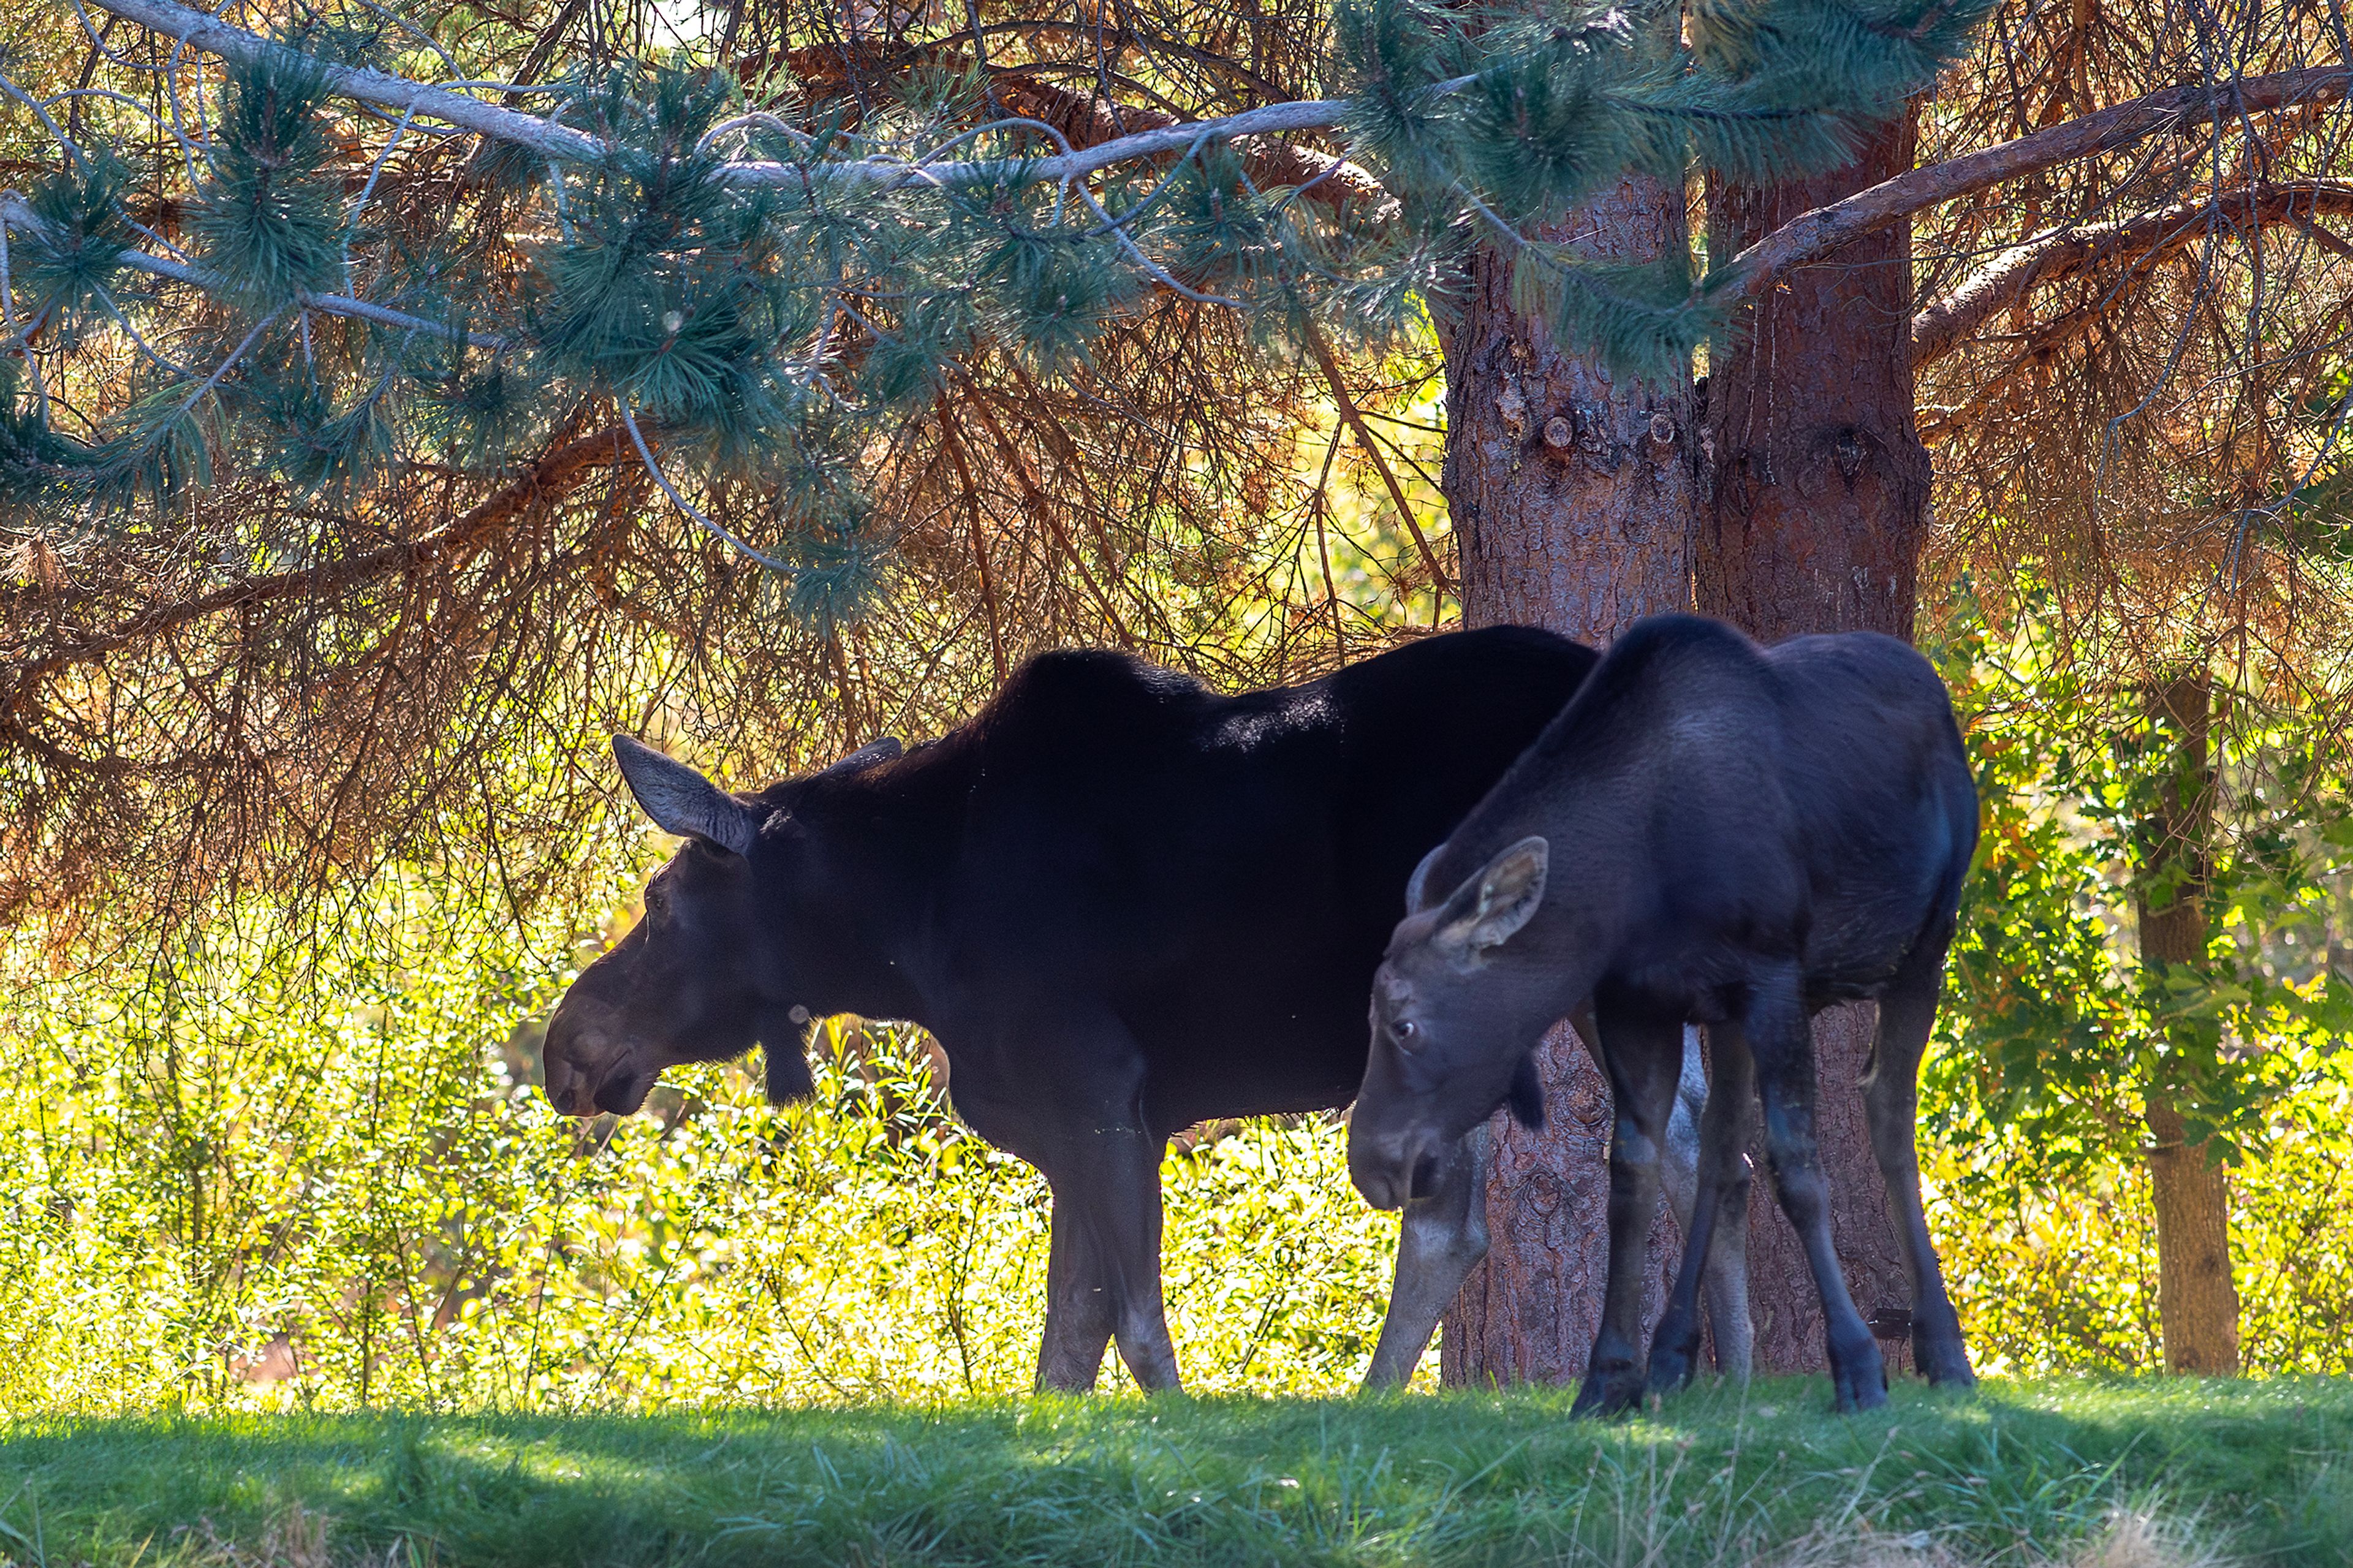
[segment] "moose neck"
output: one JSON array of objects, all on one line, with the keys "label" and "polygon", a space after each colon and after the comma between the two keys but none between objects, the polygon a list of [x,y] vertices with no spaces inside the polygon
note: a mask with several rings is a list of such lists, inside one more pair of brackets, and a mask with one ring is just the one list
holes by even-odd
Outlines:
[{"label": "moose neck", "polygon": [[1546,837],[1550,866],[1539,911],[1483,966],[1474,992],[1484,999],[1473,1002],[1502,1039],[1531,1048],[1553,1024],[1589,1004],[1596,986],[1615,963],[1641,892],[1637,868],[1611,825],[1632,817],[1641,798],[1639,790],[1612,787],[1619,780],[1571,779],[1556,784],[1535,807],[1493,813],[1476,824],[1476,837],[1458,837],[1466,852],[1453,864],[1477,867],[1504,847],[1533,835]]},{"label": "moose neck", "polygon": [[780,965],[790,979],[794,1003],[818,1016],[846,1014],[931,1026],[931,969],[925,936],[929,913],[954,849],[942,829],[955,818],[938,804],[954,794],[953,758],[917,754],[847,777],[816,780],[787,806],[800,822],[790,870],[770,881],[765,899],[771,930],[778,934]]}]

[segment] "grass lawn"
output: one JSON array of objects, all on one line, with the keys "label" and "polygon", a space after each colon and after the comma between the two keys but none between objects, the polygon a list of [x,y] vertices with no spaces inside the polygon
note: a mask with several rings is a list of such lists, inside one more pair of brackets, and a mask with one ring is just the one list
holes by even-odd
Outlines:
[{"label": "grass lawn", "polygon": [[[23,1564],[312,1564],[991,1563],[1612,1564],[2095,1563],[2113,1568],[2219,1552],[2249,1563],[2353,1564],[2353,1384],[2337,1381],[2073,1383],[1995,1386],[1965,1400],[1900,1386],[1890,1413],[1848,1420],[1828,1415],[1822,1380],[1767,1380],[1746,1392],[1701,1389],[1630,1423],[1570,1422],[1566,1391],[1407,1396],[1364,1402],[1097,1398],[638,1416],[364,1415],[26,1423],[0,1427],[0,1556]],[[2116,1521],[2138,1514],[2191,1549],[2151,1552]]]}]

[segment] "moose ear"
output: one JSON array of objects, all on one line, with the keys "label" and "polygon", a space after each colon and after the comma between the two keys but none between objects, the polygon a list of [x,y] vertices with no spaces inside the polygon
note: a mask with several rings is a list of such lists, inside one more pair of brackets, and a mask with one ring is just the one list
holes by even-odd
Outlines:
[{"label": "moose ear", "polygon": [[1410,876],[1405,894],[1405,907],[1408,916],[1416,912],[1421,908],[1429,876],[1446,847],[1445,841],[1438,845],[1432,847],[1420,860]]},{"label": "moose ear", "polygon": [[695,837],[739,855],[748,855],[756,838],[758,814],[691,768],[628,736],[616,733],[611,743],[627,784],[643,810],[664,831],[681,837]]},{"label": "moose ear", "polygon": [[884,736],[858,748],[824,770],[828,774],[854,773],[872,765],[897,759],[902,752],[902,742],[894,736]]},{"label": "moose ear", "polygon": [[1433,939],[1451,962],[1475,963],[1487,950],[1502,945],[1526,924],[1540,906],[1546,879],[1549,846],[1542,837],[1528,837],[1508,847],[1456,890],[1447,902]]}]

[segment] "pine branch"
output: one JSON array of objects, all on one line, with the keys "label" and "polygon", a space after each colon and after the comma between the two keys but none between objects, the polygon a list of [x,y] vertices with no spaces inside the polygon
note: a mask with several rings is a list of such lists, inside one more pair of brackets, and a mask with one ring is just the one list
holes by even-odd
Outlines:
[{"label": "pine branch", "polygon": [[2067,279],[2113,258],[2141,268],[2206,237],[2216,225],[2235,228],[2310,221],[2324,214],[2336,216],[2353,215],[2353,183],[2315,182],[2285,185],[2250,184],[2218,191],[2200,200],[2109,223],[2070,226],[2005,252],[1915,316],[1913,331],[1914,364],[1925,366],[1963,345],[1995,314],[2024,300],[2034,289]]},{"label": "pine branch", "polygon": [[[508,346],[504,338],[467,331],[349,296],[298,292],[294,298],[301,307],[329,315],[361,320],[396,330],[418,332],[444,340],[462,340],[470,346],[496,350]],[[128,249],[118,258],[121,264],[133,269],[215,293],[222,291],[221,281],[202,269]],[[17,191],[0,189],[0,224],[23,231],[44,235],[48,229]]]},{"label": "pine branch", "polygon": [[[1035,66],[989,64],[988,84],[1002,109],[1056,127],[1074,149],[1092,149],[1133,132],[1160,130],[1184,123],[1178,115],[1107,99],[1101,91],[1083,93],[1046,81]],[[782,55],[793,75],[808,89],[837,93],[852,91],[860,81],[893,79],[915,68],[960,72],[971,68],[967,37],[960,35],[936,43],[887,47],[871,44],[793,49]],[[1252,139],[1242,156],[1247,174],[1260,188],[1288,187],[1328,206],[1349,200],[1376,209],[1394,200],[1372,171],[1320,150],[1270,137]],[[738,76],[754,76],[770,57],[765,52],[737,61]]]},{"label": "pine branch", "polygon": [[[610,151],[600,139],[457,92],[368,68],[320,65],[325,82],[336,95],[446,123],[525,149],[551,160],[593,164]],[[1343,123],[1354,106],[1346,100],[1308,100],[1271,105],[1219,118],[1171,123],[1066,153],[1019,164],[1019,176],[1029,184],[1053,184],[1082,179],[1123,163],[1188,153],[1206,142],[1334,128]],[[1004,176],[1006,162],[862,159],[805,165],[760,160],[736,160],[722,163],[713,177],[723,184],[749,187],[798,188],[813,183],[897,188],[918,184],[954,184]],[[292,49],[167,0],[93,0],[100,8],[235,63],[307,60]],[[1469,84],[1466,77],[1446,88]]]},{"label": "pine branch", "polygon": [[707,532],[762,567],[789,578],[793,569],[784,562],[766,554],[692,505],[670,479],[646,439],[626,399],[618,404],[621,421],[648,474],[679,510]]},{"label": "pine branch", "polygon": [[2353,69],[2327,67],[2284,72],[2214,86],[2192,85],[2156,93],[1988,149],[1906,172],[1850,197],[1800,215],[1740,252],[1724,271],[1732,289],[1740,296],[1760,293],[1790,270],[1819,260],[1865,235],[1919,212],[2060,164],[2111,152],[2154,135],[2180,130],[2222,117],[2330,102],[2344,98]]},{"label": "pine branch", "polygon": [[423,570],[454,559],[539,504],[560,498],[596,473],[634,460],[626,432],[617,426],[577,438],[543,454],[516,480],[440,528],[415,539],[338,562],[246,579],[197,597],[152,608],[112,627],[65,645],[22,667],[5,704],[0,704],[0,726],[10,722],[29,706],[38,687],[62,668],[103,661],[114,654],[214,616],[304,596],[325,598],[373,581]]},{"label": "pine branch", "polygon": [[[1078,151],[1103,146],[1127,133],[1124,126],[1160,132],[1182,123],[1176,115],[1110,103],[1042,82],[1017,68],[1006,69],[994,79],[1006,106],[1058,127]],[[1334,155],[1271,138],[1255,140],[1244,154],[1244,169],[1261,189],[1281,186],[1304,189],[1310,197],[1329,205],[1346,200],[1363,204],[1374,211],[1395,203],[1373,172]]]},{"label": "pine branch", "polygon": [[545,158],[593,163],[605,154],[605,145],[595,138],[503,107],[370,68],[311,62],[309,58],[267,38],[168,0],[95,0],[100,9],[236,64],[257,64],[274,60],[317,68],[332,92],[353,100],[438,121],[534,151]]}]

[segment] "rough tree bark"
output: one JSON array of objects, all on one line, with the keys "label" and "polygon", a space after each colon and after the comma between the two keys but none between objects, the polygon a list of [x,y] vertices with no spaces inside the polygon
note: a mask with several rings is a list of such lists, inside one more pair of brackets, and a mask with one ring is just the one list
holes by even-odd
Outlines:
[{"label": "rough tree bark", "polygon": [[[2239,1302],[2230,1266],[2227,1179],[2205,1145],[2189,1145],[2176,1089],[2161,1078],[2147,1088],[2145,1114],[2151,1139],[2147,1154],[2158,1226],[2160,1332],[2168,1372],[2233,1375],[2239,1371]],[[2139,952],[2145,968],[2203,964],[2209,933],[2206,898],[2212,781],[2207,751],[2213,692],[2203,671],[2181,673],[2150,692],[2151,712],[2165,721],[2180,746],[2173,784],[2146,830],[2147,859],[2143,883],[2136,891]]]},{"label": "rough tree bark", "polygon": [[[1444,329],[1449,405],[1443,481],[1458,544],[1465,624],[1535,624],[1599,646],[1643,615],[1689,607],[1691,526],[1697,485],[1691,387],[1613,384],[1590,359],[1561,352],[1544,327],[1510,308],[1507,259],[1483,252],[1471,267],[1466,299]],[[1574,1380],[1583,1374],[1598,1324],[1605,1276],[1609,1095],[1602,1075],[1565,1022],[1539,1047],[1548,1125],[1533,1134],[1503,1116],[1494,1124],[1496,1166],[1487,1196],[1492,1253],[1472,1276],[1444,1321],[1440,1376],[1447,1384]],[[1683,190],[1631,178],[1555,227],[1593,256],[1651,258],[1688,240]],[[1654,1228],[1651,1319],[1659,1312],[1674,1234],[1672,1220]]]},{"label": "rough tree bark", "polygon": [[[1800,633],[1867,629],[1912,637],[1916,567],[1929,499],[1930,460],[1915,430],[1909,220],[1890,225],[1794,273],[1758,299],[1749,326],[1711,361],[1703,437],[1712,485],[1699,505],[1694,563],[1697,607],[1770,643]],[[1833,1008],[1818,1018],[1819,1133],[1839,1254],[1856,1302],[1896,1367],[1908,1366],[1910,1290],[1867,1134],[1859,1079],[1867,1063],[1876,1009],[1867,1003]],[[1749,1265],[1757,1371],[1814,1371],[1823,1366],[1823,1329],[1817,1297],[1801,1249],[1764,1180],[1753,1186]],[[1863,189],[1912,166],[1915,137],[1909,112],[1889,126],[1855,163],[1828,174],[1760,189],[1722,185],[1710,189],[1711,254],[1733,255],[1800,214]]]}]

